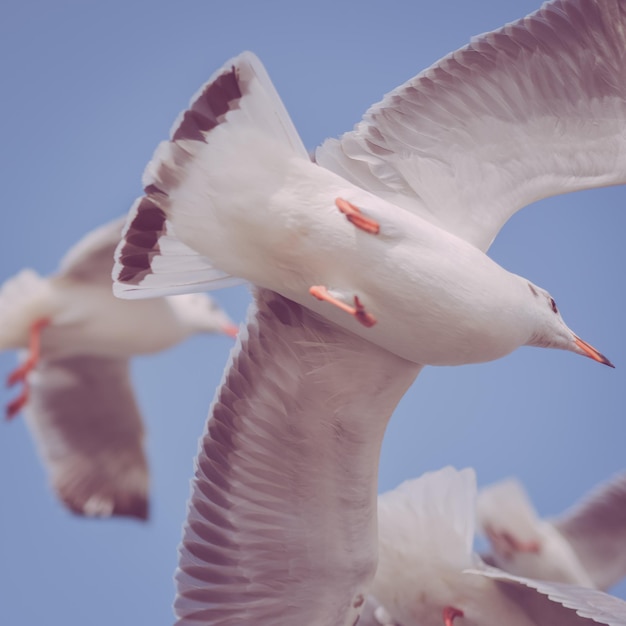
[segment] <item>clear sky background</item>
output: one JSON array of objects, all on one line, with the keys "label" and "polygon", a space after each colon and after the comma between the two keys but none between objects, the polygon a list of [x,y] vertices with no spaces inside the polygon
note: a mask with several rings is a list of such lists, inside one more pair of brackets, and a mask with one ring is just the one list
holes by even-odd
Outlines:
[{"label": "clear sky background", "polygon": [[[31,2],[4,0],[0,8],[0,175],[1,179],[0,280],[28,265],[44,274],[54,272],[61,255],[88,230],[126,211],[141,190],[140,176],[158,142],[167,137],[171,123],[200,85],[229,58],[247,48],[255,52],[265,64],[308,148],[352,128],[371,103],[474,35],[490,30],[538,8],[538,0],[299,2],[221,0]],[[391,419],[381,460],[379,489],[388,490],[406,479],[447,464],[476,467],[480,485],[514,474],[523,481],[542,514],[557,514],[596,484],[624,468],[625,444],[626,349],[624,279],[626,264],[626,188],[613,188],[564,196],[526,208],[508,223],[489,253],[505,267],[550,290],[572,329],[614,360],[615,371],[571,353],[525,348],[495,363],[457,368],[426,368]],[[166,625],[172,623],[173,577],[198,438],[232,343],[225,337],[198,337],[160,356],[137,358],[132,365],[139,402],[146,417],[152,480],[152,519],[146,524],[125,520],[92,521],[74,517],[58,504],[50,489],[23,419],[0,424],[0,624],[84,626]],[[217,298],[239,322],[250,300],[245,288],[218,291]],[[0,354],[0,373],[6,374],[15,366],[14,354]],[[15,392],[1,390],[0,403],[6,404]]]}]

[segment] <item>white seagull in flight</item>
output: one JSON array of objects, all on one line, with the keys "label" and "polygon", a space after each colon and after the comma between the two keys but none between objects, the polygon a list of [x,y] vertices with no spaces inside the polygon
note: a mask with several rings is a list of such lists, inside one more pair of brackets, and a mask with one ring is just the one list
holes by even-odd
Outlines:
[{"label": "white seagull in flight", "polygon": [[472,468],[458,471],[450,467],[405,482],[395,489],[380,496],[378,501],[379,563],[371,592],[395,620],[404,626],[545,626],[581,626],[599,623],[614,626],[626,626],[626,602],[596,590],[580,586],[515,576],[486,565],[473,550],[476,495],[476,478]]},{"label": "white seagull in flight", "polygon": [[570,583],[605,590],[613,586],[626,576],[626,471],[601,485],[566,512],[553,519],[541,519],[533,507],[523,486],[516,479],[507,479],[481,489],[477,499],[477,518],[480,529],[490,541],[492,550],[487,559],[498,567],[513,574],[546,580]]},{"label": "white seagull in flight", "polygon": [[115,251],[125,219],[119,218],[90,232],[66,253],[56,274],[45,278],[27,268],[4,283],[0,291],[0,350],[23,349],[20,365],[9,375],[9,385],[22,383],[22,390],[7,408],[7,417],[13,417],[22,409],[50,477],[53,487],[64,504],[75,513],[90,516],[122,515],[145,519],[148,515],[148,471],[144,448],[144,429],[129,377],[129,360],[133,355],[157,352],[173,346],[198,332],[222,332],[234,337],[237,329],[223,310],[206,294],[192,294],[141,302],[125,302],[113,296],[110,275]]},{"label": "white seagull in flight", "polygon": [[566,327],[550,294],[492,262],[485,253],[504,222],[521,207],[539,198],[578,189],[626,182],[626,1],[557,0],[524,19],[477,38],[387,95],[349,134],[321,145],[312,163],[262,65],[248,52],[224,65],[199,92],[173,126],[170,140],[160,145],[144,176],[144,194],[132,207],[113,273],[117,295],[139,298],[225,286],[246,280],[260,287],[257,304],[217,396],[199,454],[178,579],[180,624],[224,623],[353,625],[375,567],[376,470],[385,422],[409,384],[424,364],[461,364],[496,359],[523,345],[567,349],[608,365],[610,361]]}]

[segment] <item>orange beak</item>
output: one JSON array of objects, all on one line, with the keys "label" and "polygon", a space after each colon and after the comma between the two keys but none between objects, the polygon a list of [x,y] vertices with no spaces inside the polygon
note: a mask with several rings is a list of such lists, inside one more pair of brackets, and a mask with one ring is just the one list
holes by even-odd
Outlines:
[{"label": "orange beak", "polygon": [[596,361],[606,365],[613,368],[615,367],[608,359],[593,347],[589,344],[578,337],[574,335],[575,339],[575,343],[584,355]]},{"label": "orange beak", "polygon": [[238,334],[239,329],[237,325],[232,324],[228,324],[222,327],[222,332],[228,336],[232,338],[236,338]]}]

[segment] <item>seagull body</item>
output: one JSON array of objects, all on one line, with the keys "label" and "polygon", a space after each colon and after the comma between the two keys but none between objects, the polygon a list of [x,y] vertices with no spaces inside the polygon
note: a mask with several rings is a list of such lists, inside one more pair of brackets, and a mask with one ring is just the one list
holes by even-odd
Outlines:
[{"label": "seagull body", "polygon": [[486,565],[472,549],[474,530],[476,484],[473,469],[457,471],[449,467],[404,483],[394,490],[378,497],[379,566],[370,591],[396,621],[405,626],[449,626],[453,623],[475,626],[497,626],[503,624],[526,626],[575,626],[598,623],[616,626],[626,624],[626,603],[601,592],[581,587],[514,576]]},{"label": "seagull body", "polygon": [[596,489],[570,510],[553,519],[539,519],[522,485],[516,479],[509,479],[481,489],[477,502],[478,523],[491,542],[492,551],[489,557],[498,567],[510,573],[537,579],[569,583],[606,590],[626,576],[626,474],[621,474]]},{"label": "seagull body", "polygon": [[[535,339],[537,320],[544,308],[551,314],[547,299],[534,296],[526,280],[506,271],[474,246],[418,216],[359,188],[310,161],[303,147],[301,155],[283,154],[284,148],[272,141],[271,130],[255,139],[253,128],[241,123],[233,132],[220,135],[225,145],[211,143],[189,167],[197,164],[199,172],[191,169],[183,187],[171,190],[172,228],[179,238],[223,271],[279,293],[324,315],[329,319],[411,361],[422,364],[451,365],[496,359]],[[356,294],[379,323],[367,329],[341,311],[311,297],[309,287],[319,284],[331,285],[332,292],[348,303]],[[359,207],[380,224],[380,234],[376,237],[354,228],[335,207],[335,198],[342,198]],[[240,82],[248,71],[262,74],[257,60],[248,53],[233,60]],[[265,184],[250,184],[249,175],[257,168]],[[201,202],[207,186],[211,189],[211,197],[228,201]],[[244,114],[245,100],[234,114]],[[529,310],[536,300],[541,308]],[[155,185],[163,185],[157,172]],[[442,317],[450,322],[442,326]]]},{"label": "seagull body", "polygon": [[[527,53],[545,82],[553,78],[553,55],[543,51],[546,42],[574,63],[581,62],[581,38],[598,47],[598,62],[613,82],[602,93],[610,114],[608,120],[599,120],[587,66],[575,67],[570,80],[580,83],[581,93],[564,87],[545,94],[529,82],[530,113],[498,106],[489,114],[516,140],[521,130],[529,134],[515,152],[506,141],[484,147],[486,162],[470,181],[466,175],[478,157],[456,154],[466,133],[476,133],[483,140],[487,105],[494,105],[492,96],[480,103],[464,83],[449,85],[453,74],[444,74],[443,96],[456,88],[469,108],[450,116],[459,129],[451,138],[437,115],[429,111],[432,128],[423,129],[425,98],[417,89],[431,85],[437,69],[423,73],[376,104],[354,131],[320,146],[313,164],[259,59],[244,52],[216,72],[174,124],[170,140],[160,144],[144,174],[144,193],[132,207],[114,267],[115,293],[132,298],[219,287],[241,279],[278,292],[405,359],[421,364],[454,365],[499,359],[523,344],[559,348],[584,354],[609,365],[607,359],[567,329],[551,296],[525,279],[506,271],[484,254],[507,217],[536,197],[588,186],[626,182],[626,107],[624,88],[626,64],[616,65],[615,53],[625,56],[624,32],[608,24],[597,3],[586,3],[587,31],[562,33],[561,3],[574,14],[581,2],[550,3],[532,18],[534,45]],[[468,57],[466,70],[481,89],[496,89],[506,71],[524,63],[499,41],[520,37],[515,29],[489,35],[453,57]],[[441,156],[426,137],[435,131],[451,142]],[[598,132],[609,155],[581,160],[579,150],[598,150]],[[623,4],[610,3],[605,10],[625,20]],[[434,159],[449,160],[445,171],[431,171]],[[536,163],[545,160],[553,175],[535,171]],[[571,142],[560,139],[572,118]],[[610,48],[597,44],[598,31],[609,40]],[[432,157],[423,154],[423,142],[435,150]],[[495,195],[486,197],[477,182]],[[539,98],[550,96],[549,107]],[[565,123],[557,115],[561,105]],[[358,313],[369,316],[366,325]]]},{"label": "seagull body", "polygon": [[128,361],[131,356],[156,352],[171,347],[197,332],[233,332],[234,327],[225,313],[204,294],[194,294],[134,303],[121,301],[112,295],[110,275],[114,252],[124,220],[118,219],[91,232],[70,250],[62,262],[58,274],[45,278],[30,269],[23,270],[3,285],[0,291],[0,350],[32,348],[22,359],[22,365],[8,378],[11,384],[23,380],[25,386],[21,395],[9,405],[9,417],[24,407],[26,420],[51,475],[51,482],[65,504],[74,512],[91,516],[128,515],[143,518],[147,516],[148,475],[143,445],[143,425],[130,383]]}]

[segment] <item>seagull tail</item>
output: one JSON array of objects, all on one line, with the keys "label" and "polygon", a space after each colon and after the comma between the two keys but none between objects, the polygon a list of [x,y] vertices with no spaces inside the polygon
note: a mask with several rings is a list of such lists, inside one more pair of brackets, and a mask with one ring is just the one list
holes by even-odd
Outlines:
[{"label": "seagull tail", "polygon": [[5,282],[0,289],[0,350],[24,348],[28,345],[29,332],[33,323],[40,319],[49,317],[55,313],[54,299],[53,294],[49,281],[33,270],[26,268]]},{"label": "seagull tail", "polygon": [[[124,298],[143,298],[215,289],[245,282],[215,268],[212,261],[186,245],[176,233],[196,233],[203,240],[220,244],[220,223],[228,202],[247,189],[267,188],[267,195],[274,192],[273,182],[282,176],[284,159],[294,156],[310,160],[307,152],[287,112],[260,61],[251,52],[244,52],[228,62],[202,87],[173,125],[170,140],[161,143],[143,175],[144,194],[133,205],[116,252],[113,272],[114,294]],[[251,203],[250,211],[262,210],[263,201]],[[267,153],[280,155],[275,164]]]}]

